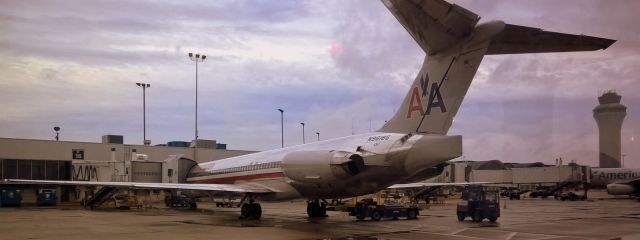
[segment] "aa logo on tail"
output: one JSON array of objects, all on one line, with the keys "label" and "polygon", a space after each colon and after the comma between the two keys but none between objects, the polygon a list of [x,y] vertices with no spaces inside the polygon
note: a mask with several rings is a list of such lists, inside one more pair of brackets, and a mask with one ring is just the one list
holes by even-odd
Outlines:
[{"label": "aa logo on tail", "polygon": [[[436,82],[431,83],[431,87],[429,91],[429,79],[428,74],[424,74],[420,80],[420,87],[414,86],[412,90],[411,95],[410,101],[406,117],[411,119],[411,116],[414,111],[418,111],[420,114],[420,116],[426,115],[430,115],[433,107],[438,107],[442,113],[447,112],[446,107],[440,92],[440,85]],[[428,97],[427,107],[425,112],[423,104],[423,97]]]}]

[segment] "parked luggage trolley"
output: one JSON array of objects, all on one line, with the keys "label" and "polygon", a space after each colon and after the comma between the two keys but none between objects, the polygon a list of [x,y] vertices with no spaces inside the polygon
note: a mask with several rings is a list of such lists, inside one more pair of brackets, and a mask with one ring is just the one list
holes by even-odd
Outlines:
[{"label": "parked luggage trolley", "polygon": [[474,222],[480,222],[485,218],[494,223],[500,216],[499,193],[499,189],[495,187],[469,186],[462,191],[462,198],[457,205],[457,217],[459,221],[463,221],[467,217],[471,217]]}]

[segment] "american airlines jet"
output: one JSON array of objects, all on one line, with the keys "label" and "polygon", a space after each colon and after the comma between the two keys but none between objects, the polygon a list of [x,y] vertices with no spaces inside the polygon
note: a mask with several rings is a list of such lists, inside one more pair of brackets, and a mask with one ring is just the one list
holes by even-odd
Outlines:
[{"label": "american airlines jet", "polygon": [[259,219],[262,213],[259,201],[273,201],[295,199],[309,199],[307,212],[310,217],[325,217],[324,199],[352,197],[376,192],[389,187],[411,187],[427,185],[417,182],[439,174],[433,169],[462,155],[462,137],[446,135],[481,62],[485,55],[604,50],[616,41],[609,39],[544,31],[540,29],[508,24],[502,21],[494,21],[478,24],[480,17],[469,10],[442,0],[382,0],[384,4],[404,27],[426,54],[424,62],[397,111],[382,128],[374,132],[251,154],[198,164],[192,171],[187,183],[174,184],[164,183],[54,181],[22,180],[4,180],[11,183],[32,183],[107,186],[130,188],[169,189],[196,190],[245,194],[241,211],[241,218]]},{"label": "american airlines jet", "polygon": [[640,198],[640,169],[636,168],[592,168],[590,187],[606,187],[607,191],[610,195],[621,195],[634,196]]}]

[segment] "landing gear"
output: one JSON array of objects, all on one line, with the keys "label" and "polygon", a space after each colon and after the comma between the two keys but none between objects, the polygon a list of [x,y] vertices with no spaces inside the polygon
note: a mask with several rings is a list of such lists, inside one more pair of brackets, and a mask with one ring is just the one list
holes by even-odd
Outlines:
[{"label": "landing gear", "polygon": [[239,218],[240,219],[245,220],[258,220],[260,219],[262,214],[261,205],[258,203],[243,203],[241,207],[241,214]]},{"label": "landing gear", "polygon": [[308,202],[307,209],[307,213],[310,218],[323,217],[327,217],[326,210],[326,204],[317,200],[312,200]]},{"label": "landing gear", "polygon": [[247,199],[247,196],[249,199],[247,203],[243,203],[241,206],[241,212],[239,218],[239,219],[244,220],[258,220],[261,218],[262,212],[261,206],[258,202],[254,202],[253,196],[247,195],[240,201],[243,202]]}]

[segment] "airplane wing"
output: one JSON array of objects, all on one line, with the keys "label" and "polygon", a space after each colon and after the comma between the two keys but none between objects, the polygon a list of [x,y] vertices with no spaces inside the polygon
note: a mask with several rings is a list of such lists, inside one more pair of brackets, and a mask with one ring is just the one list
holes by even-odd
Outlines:
[{"label": "airplane wing", "polygon": [[505,54],[537,53],[558,52],[589,51],[595,50],[606,49],[617,41],[615,40],[582,35],[577,35],[545,31],[541,29],[510,24],[506,24],[505,29],[493,38],[486,55]]},{"label": "airplane wing", "polygon": [[41,184],[52,185],[97,186],[106,186],[128,188],[155,189],[194,190],[224,192],[253,193],[274,193],[280,191],[257,184],[197,184],[175,183],[153,183],[131,182],[101,182],[79,181],[62,181],[40,180],[5,179],[2,183],[11,184]]},{"label": "airplane wing", "polygon": [[491,184],[491,182],[472,182],[452,183],[436,183],[416,182],[418,183],[397,184],[393,185],[387,188],[393,189],[410,188],[431,187],[453,186],[461,186],[474,185]]}]

